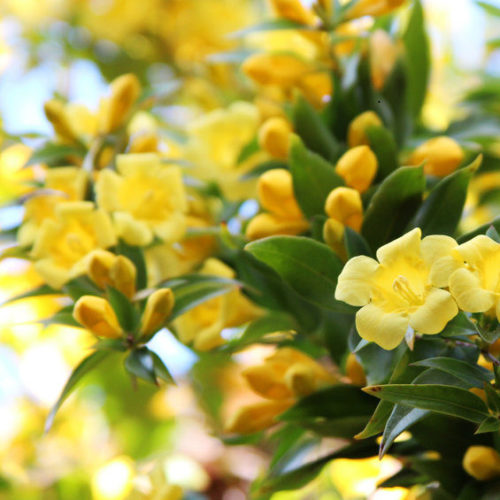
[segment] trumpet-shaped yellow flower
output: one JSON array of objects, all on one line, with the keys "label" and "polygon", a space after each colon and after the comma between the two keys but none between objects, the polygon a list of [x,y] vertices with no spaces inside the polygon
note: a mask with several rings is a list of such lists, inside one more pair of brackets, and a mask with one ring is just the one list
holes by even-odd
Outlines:
[{"label": "trumpet-shaped yellow flower", "polygon": [[346,184],[362,193],[368,189],[375,177],[378,167],[378,163],[377,158],[368,145],[361,145],[350,149],[339,159],[335,168],[337,174],[343,178]]},{"label": "trumpet-shaped yellow flower", "polygon": [[366,135],[366,130],[372,126],[382,126],[382,121],[374,111],[367,111],[362,113],[352,120],[348,129],[348,144],[350,148],[362,145],[369,145],[369,141]]},{"label": "trumpet-shaped yellow flower", "polygon": [[425,142],[418,147],[409,158],[409,164],[413,165],[417,165],[425,162],[424,167],[424,172],[429,175],[443,177],[453,172],[462,162],[464,158],[464,152],[458,143],[449,137],[442,136],[431,139]]},{"label": "trumpet-shaped yellow flower", "polygon": [[55,206],[55,219],[47,219],[43,221],[33,246],[32,256],[35,260],[35,268],[48,284],[55,288],[60,288],[65,282],[74,277],[85,272],[86,268],[86,256],[93,250],[99,248],[106,248],[115,244],[116,239],[110,218],[103,210],[95,209],[94,204],[90,202],[66,202]]},{"label": "trumpet-shaped yellow flower", "polygon": [[297,399],[312,393],[335,382],[335,378],[318,362],[294,348],[285,347],[278,349],[260,365],[250,367],[244,370],[242,374],[253,391],[267,400],[248,405],[239,409],[228,422],[226,428],[229,432],[250,433],[265,429],[276,423],[276,417],[295,403]]},{"label": "trumpet-shaped yellow flower", "polygon": [[[249,301],[239,290],[235,289],[222,295],[214,297],[186,312],[174,321],[174,327],[182,343],[192,344],[195,349],[201,351],[207,351],[223,344],[224,340],[221,335],[223,329],[239,326],[257,317],[261,314],[260,310]],[[219,260],[212,258],[208,258],[199,273],[203,275],[212,275],[230,279],[234,278],[234,271]]]},{"label": "trumpet-shaped yellow flower", "polygon": [[379,16],[387,14],[399,7],[406,1],[404,0],[360,0],[355,2],[352,8],[347,13],[347,18],[352,19],[364,16]]},{"label": "trumpet-shaped yellow flower", "polygon": [[151,243],[155,235],[164,241],[175,242],[183,236],[185,231],[187,203],[181,172],[178,167],[164,165],[155,153],[121,155],[117,157],[117,172],[107,169],[100,172],[96,184],[97,203],[100,207],[113,214],[117,235],[129,244],[142,246]]},{"label": "trumpet-shaped yellow flower", "polygon": [[78,201],[84,198],[88,177],[85,171],[77,167],[60,167],[47,170],[44,189],[33,193],[32,197],[27,200],[24,205],[25,209],[24,222],[18,233],[18,240],[21,245],[26,246],[32,244],[43,221],[48,218],[55,219],[55,207],[61,202]]},{"label": "trumpet-shaped yellow flower", "polygon": [[339,187],[332,190],[328,196],[325,205],[325,211],[330,218],[336,220],[346,226],[348,226],[359,232],[362,223],[363,215],[363,210],[361,197],[358,191],[354,189],[345,187]]},{"label": "trumpet-shaped yellow flower", "polygon": [[278,117],[272,117],[265,121],[258,131],[258,139],[260,147],[270,154],[272,156],[276,158],[286,160],[288,156],[288,153],[292,128],[290,124],[286,119],[276,116]]},{"label": "trumpet-shaped yellow flower", "polygon": [[257,214],[249,223],[246,230],[246,236],[250,239],[254,240],[268,236],[282,234],[295,235],[303,232],[308,229],[309,224],[305,219],[296,201],[293,190],[292,178],[290,172],[284,169],[274,169],[266,172],[259,177],[258,188],[258,195],[261,206],[270,213]]},{"label": "trumpet-shaped yellow flower", "polygon": [[136,290],[135,284],[136,280],[136,269],[133,263],[126,257],[122,255],[117,255],[102,249],[91,251],[87,258],[87,273],[92,280],[102,289],[111,286],[122,292],[126,297],[132,298]]},{"label": "trumpet-shaped yellow flower", "polygon": [[75,320],[97,336],[109,338],[120,338],[123,334],[114,310],[106,299],[99,297],[86,295],[80,298],[75,304],[73,312]]},{"label": "trumpet-shaped yellow flower", "polygon": [[484,481],[500,476],[500,455],[494,448],[486,446],[470,446],[464,455],[462,464],[466,472],[477,480]]},{"label": "trumpet-shaped yellow flower", "polygon": [[143,336],[149,336],[161,328],[166,320],[171,314],[174,304],[174,294],[170,288],[155,290],[147,299],[146,306],[141,319],[141,327],[140,331]]},{"label": "trumpet-shaped yellow flower", "polygon": [[432,268],[435,262],[453,251],[457,243],[450,237],[439,235],[428,236],[421,240],[421,230],[417,228],[376,250],[378,261],[365,256],[358,256],[348,261],[339,277],[335,294],[335,298],[354,306],[364,306],[356,313],[356,326],[360,336],[366,340],[375,342],[383,348],[389,350],[398,346],[410,328],[422,334],[436,334],[442,331],[448,321],[458,313],[457,305],[448,291],[438,288],[432,281]]},{"label": "trumpet-shaped yellow flower", "polygon": [[453,270],[452,264],[456,264],[456,269],[449,276],[449,288],[460,309],[469,312],[487,312],[491,310],[496,313],[497,318],[500,318],[500,282],[499,278],[500,262],[500,244],[485,235],[480,235],[455,248],[460,258],[455,258],[453,262],[446,261],[447,269]]}]

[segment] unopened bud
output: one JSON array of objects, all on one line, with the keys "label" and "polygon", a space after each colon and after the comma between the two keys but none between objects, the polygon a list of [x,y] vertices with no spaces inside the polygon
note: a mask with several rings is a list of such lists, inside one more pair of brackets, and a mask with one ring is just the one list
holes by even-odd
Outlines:
[{"label": "unopened bud", "polygon": [[145,309],[142,316],[141,325],[141,334],[144,336],[148,336],[154,333],[161,328],[166,320],[171,314],[174,304],[174,296],[171,289],[166,288],[157,290],[148,297]]},{"label": "unopened bud", "polygon": [[55,99],[53,99],[44,103],[44,111],[47,118],[51,123],[57,135],[62,139],[70,142],[74,142],[78,139],[77,135],[69,120],[63,103]]},{"label": "unopened bud", "polygon": [[365,131],[372,126],[382,126],[382,121],[374,111],[367,111],[362,113],[352,120],[349,126],[348,133],[348,144],[350,148],[362,145],[369,145],[369,141]]},{"label": "unopened bud", "polygon": [[134,296],[136,289],[135,282],[136,284],[136,269],[133,263],[127,257],[120,255],[114,259],[110,269],[110,277],[112,286],[121,292],[129,298]]},{"label": "unopened bud", "polygon": [[115,313],[108,301],[100,297],[86,295],[79,298],[75,305],[73,312],[73,317],[83,326],[97,336],[109,338],[120,338],[123,333]]},{"label": "unopened bud", "polygon": [[339,187],[332,190],[328,196],[325,205],[325,211],[329,217],[336,220],[358,232],[361,228],[363,217],[363,210],[361,197],[358,191],[354,189],[345,187]]},{"label": "unopened bud", "polygon": [[357,190],[361,193],[367,190],[375,177],[378,167],[378,163],[377,158],[371,149],[367,145],[362,145],[350,149],[339,159],[335,169],[338,175],[342,177],[347,185]]},{"label": "unopened bud", "polygon": [[288,153],[292,128],[287,120],[281,117],[274,117],[269,119],[259,128],[258,139],[260,147],[270,154],[272,156],[276,158],[285,160],[288,156]]},{"label": "unopened bud", "polygon": [[486,446],[470,446],[467,450],[463,458],[463,467],[468,474],[480,481],[485,481],[500,476],[500,456],[494,448]]},{"label": "unopened bud", "polygon": [[408,162],[413,165],[417,165],[425,162],[424,167],[424,172],[428,175],[443,177],[453,172],[462,162],[464,158],[464,152],[458,143],[449,137],[441,136],[429,140],[420,145],[413,153]]}]

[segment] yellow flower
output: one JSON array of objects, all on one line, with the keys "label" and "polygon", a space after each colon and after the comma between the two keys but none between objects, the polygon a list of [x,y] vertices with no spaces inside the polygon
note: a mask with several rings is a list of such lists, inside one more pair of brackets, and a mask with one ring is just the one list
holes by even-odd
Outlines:
[{"label": "yellow flower", "polygon": [[136,290],[135,284],[136,280],[136,269],[133,263],[129,259],[122,255],[116,255],[103,249],[99,249],[91,252],[86,259],[88,263],[87,266],[87,273],[92,280],[102,289],[111,286],[122,292],[126,297],[132,298]]},{"label": "yellow flower", "polygon": [[185,232],[185,215],[187,204],[181,171],[178,167],[164,165],[155,153],[121,155],[117,157],[117,172],[107,169],[100,172],[96,184],[96,191],[98,206],[113,214],[117,235],[129,244],[143,246],[152,242],[155,235],[164,241],[177,242]]},{"label": "yellow flower", "polygon": [[424,172],[428,175],[443,177],[453,172],[462,162],[464,158],[464,153],[461,147],[453,139],[443,136],[431,139],[425,142],[418,147],[409,158],[409,165],[417,165],[425,162],[424,167]]},{"label": "yellow flower", "polygon": [[271,6],[277,16],[302,24],[312,25],[316,22],[316,18],[311,11],[305,8],[300,0],[270,0]]},{"label": "yellow flower", "polygon": [[160,289],[155,291],[148,297],[141,321],[141,327],[140,331],[143,336],[148,336],[154,333],[163,326],[164,323],[171,313],[174,305],[174,296],[172,290],[167,288],[168,289]]},{"label": "yellow flower", "polygon": [[382,90],[385,84],[387,78],[391,73],[398,56],[399,52],[398,46],[394,42],[390,35],[385,30],[377,29],[371,35],[369,40],[370,54],[370,63],[371,77],[374,87],[378,90]]},{"label": "yellow flower", "polygon": [[376,157],[372,150],[366,144],[349,149],[338,161],[335,170],[344,180],[346,184],[362,193],[368,189],[375,177],[378,167],[378,162]]},{"label": "yellow flower", "polygon": [[442,331],[448,321],[458,313],[457,305],[448,291],[436,287],[432,280],[432,267],[437,260],[450,253],[456,246],[456,241],[449,237],[440,235],[428,236],[421,240],[421,230],[417,228],[376,250],[378,261],[365,256],[357,256],[348,261],[339,277],[335,294],[335,298],[354,306],[364,306],[356,313],[356,326],[360,336],[366,340],[375,342],[383,348],[389,350],[398,346],[408,332],[414,330],[422,334],[436,334]]},{"label": "yellow flower", "polygon": [[265,429],[276,423],[276,417],[295,403],[297,399],[312,393],[335,382],[335,378],[316,361],[298,350],[288,347],[278,348],[271,356],[265,359],[263,364],[246,368],[242,374],[253,391],[260,396],[268,400],[244,406],[237,411],[228,422],[226,428],[229,432],[250,433]]},{"label": "yellow flower", "polygon": [[120,338],[123,333],[115,313],[108,301],[103,298],[94,296],[82,296],[75,304],[73,312],[74,319],[94,334],[100,337],[113,338]]},{"label": "yellow flower", "polygon": [[44,111],[47,118],[51,123],[57,136],[63,141],[70,142],[74,142],[78,140],[78,134],[74,127],[72,122],[66,112],[66,107],[64,103],[56,99],[52,99],[44,103]]},{"label": "yellow flower", "polygon": [[336,220],[346,226],[348,226],[358,232],[360,230],[363,218],[363,210],[361,197],[358,191],[354,189],[345,187],[339,187],[332,190],[328,196],[325,205],[325,211],[330,218]]},{"label": "yellow flower", "polygon": [[352,8],[347,13],[347,18],[352,19],[364,16],[379,16],[387,14],[399,7],[406,1],[404,0],[360,0],[355,2]]},{"label": "yellow flower", "polygon": [[55,219],[47,219],[43,221],[33,246],[32,257],[36,260],[35,268],[48,284],[55,288],[60,288],[65,282],[74,277],[85,272],[86,266],[85,257],[93,250],[99,248],[106,248],[115,244],[116,240],[111,221],[106,213],[100,209],[96,210],[92,202],[68,202],[59,204],[55,209]]},{"label": "yellow flower", "polygon": [[295,235],[303,232],[308,229],[309,224],[305,219],[295,199],[291,174],[288,170],[282,169],[273,169],[266,172],[260,176],[258,184],[258,195],[261,206],[270,213],[257,214],[249,223],[246,230],[246,235],[249,239],[253,240],[273,235],[282,234]]},{"label": "yellow flower", "polygon": [[352,120],[348,129],[348,144],[350,148],[362,145],[369,145],[369,141],[366,135],[366,130],[372,126],[382,126],[382,121],[374,111],[367,111],[362,113]]},{"label": "yellow flower", "polygon": [[485,481],[500,476],[500,456],[494,448],[486,446],[470,446],[467,450],[463,458],[463,467],[468,474],[480,481]]},{"label": "yellow flower", "polygon": [[107,98],[101,100],[99,112],[99,131],[102,133],[111,133],[120,127],[127,118],[140,93],[141,88],[139,81],[135,75],[131,74],[125,74],[115,79],[110,85],[111,95]]},{"label": "yellow flower", "polygon": [[54,219],[56,206],[61,202],[78,201],[83,199],[87,185],[87,173],[78,167],[59,167],[50,169],[46,173],[44,189],[39,192],[35,191],[32,196],[24,204],[25,209],[24,222],[18,233],[18,240],[21,245],[26,246],[32,244],[43,221],[49,218]]},{"label": "yellow flower", "polygon": [[289,122],[285,119],[281,117],[271,117],[263,123],[258,132],[258,139],[260,147],[270,154],[272,156],[276,158],[286,160],[288,156],[288,153],[292,128]]},{"label": "yellow flower", "polygon": [[33,189],[28,183],[34,177],[32,168],[23,168],[32,153],[31,149],[24,144],[18,143],[3,149],[0,153],[0,204],[3,204],[20,196],[29,193]]},{"label": "yellow flower", "polygon": [[[204,302],[185,313],[174,321],[174,326],[179,338],[183,343],[192,344],[195,349],[201,351],[207,351],[223,344],[224,340],[221,335],[223,329],[239,326],[257,317],[261,314],[260,310],[249,301],[239,290],[236,289],[212,298]],[[235,277],[233,270],[220,261],[214,258],[208,258],[198,274],[207,275],[212,275],[230,279]]]},{"label": "yellow flower", "polygon": [[469,312],[486,312],[491,311],[500,319],[500,283],[498,277],[500,266],[500,244],[485,235],[480,235],[455,248],[460,258],[455,258],[453,262],[448,262],[448,269],[453,270],[453,263],[458,267],[449,276],[449,288],[460,309]]}]

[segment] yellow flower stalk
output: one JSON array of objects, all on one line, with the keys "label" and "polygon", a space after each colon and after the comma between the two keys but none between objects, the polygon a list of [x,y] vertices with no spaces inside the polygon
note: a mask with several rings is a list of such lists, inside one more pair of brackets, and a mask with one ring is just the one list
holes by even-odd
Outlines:
[{"label": "yellow flower stalk", "polygon": [[416,228],[397,239],[377,249],[377,260],[364,256],[357,256],[348,261],[340,275],[335,293],[335,298],[354,306],[363,306],[356,314],[356,325],[358,332],[363,339],[374,342],[387,350],[393,349],[399,345],[407,333],[413,330],[421,334],[436,334],[441,332],[449,321],[458,313],[457,305],[449,292],[437,287],[432,280],[432,269],[435,262],[453,251],[456,246],[456,241],[447,236],[433,235],[421,239],[421,230]]},{"label": "yellow flower stalk", "polygon": [[332,190],[328,196],[325,205],[325,211],[329,217],[341,223],[345,226],[348,226],[358,232],[360,231],[363,218],[363,209],[361,197],[358,191],[354,189],[345,187],[339,187]]},{"label": "yellow flower stalk", "polygon": [[305,396],[334,383],[335,379],[325,368],[312,358],[291,347],[284,347],[278,349],[270,356],[265,359],[263,364],[246,368],[242,374],[253,391],[260,396],[268,400],[242,407],[228,422],[226,428],[229,432],[246,433],[255,432],[266,428],[276,423],[276,417],[295,403],[298,398]]},{"label": "yellow flower stalk", "polygon": [[164,323],[171,313],[175,302],[174,295],[171,289],[160,289],[155,291],[148,297],[145,309],[142,316],[140,332],[144,336],[148,336],[154,333],[162,327]]},{"label": "yellow flower stalk", "polygon": [[352,8],[347,13],[347,17],[350,19],[366,16],[379,16],[387,14],[399,7],[406,1],[404,0],[360,0],[355,2]]},{"label": "yellow flower stalk", "polygon": [[376,157],[372,150],[366,145],[361,145],[350,149],[339,159],[335,168],[336,173],[342,177],[347,185],[357,190],[361,193],[367,190],[374,180],[378,167],[378,162]]},{"label": "yellow flower stalk", "polygon": [[304,6],[300,0],[270,0],[271,7],[277,16],[283,18],[299,23],[308,25],[312,25],[316,22],[316,18],[312,12],[306,8]]},{"label": "yellow flower stalk", "polygon": [[115,313],[108,301],[103,298],[94,296],[82,296],[75,304],[73,314],[76,321],[97,336],[108,338],[120,338],[123,334]]},{"label": "yellow flower stalk", "polygon": [[35,268],[48,284],[55,288],[59,288],[70,279],[85,272],[87,263],[85,258],[91,251],[99,248],[103,249],[112,246],[117,242],[110,218],[103,210],[95,209],[93,202],[82,202],[61,203],[55,207],[55,218],[44,220],[37,235],[32,251],[32,256],[35,261]]},{"label": "yellow flower stalk", "polygon": [[307,230],[309,223],[305,219],[296,201],[293,190],[292,178],[290,172],[284,169],[271,169],[260,176],[258,184],[258,196],[260,203],[269,213],[258,214],[251,220],[246,229],[246,235],[249,239],[254,240],[268,236],[281,234],[296,235]]},{"label": "yellow flower stalk", "polygon": [[[446,262],[448,269],[453,269],[453,263],[458,268],[449,275],[449,288],[460,309],[469,312],[488,312],[500,319],[500,285],[498,279],[498,272],[500,268],[500,244],[485,235],[479,235],[456,248],[459,258],[455,258],[453,262]],[[440,276],[444,273],[441,271]]]},{"label": "yellow flower stalk", "polygon": [[441,136],[429,140],[420,145],[412,154],[409,159],[409,165],[417,165],[424,162],[424,171],[427,175],[431,175],[439,177],[444,177],[455,171],[462,162],[464,158],[464,152],[458,143],[449,137]]},{"label": "yellow flower stalk", "polygon": [[494,478],[500,476],[500,455],[494,448],[486,446],[470,446],[464,455],[462,465],[466,472],[477,480],[482,481],[486,481]]},{"label": "yellow flower stalk", "polygon": [[353,148],[357,146],[365,145],[369,145],[369,141],[365,131],[372,126],[383,126],[382,121],[376,113],[372,111],[366,111],[354,118],[349,125],[348,132],[348,142],[349,148]]},{"label": "yellow flower stalk", "polygon": [[283,160],[287,159],[292,128],[289,122],[285,119],[281,117],[272,117],[265,121],[261,126],[258,133],[258,139],[260,147],[274,157]]},{"label": "yellow flower stalk", "polygon": [[187,201],[181,171],[178,167],[163,165],[158,155],[151,153],[121,155],[117,156],[117,173],[107,168],[99,173],[96,184],[97,203],[102,209],[112,213],[117,235],[129,244],[143,246],[152,242],[155,236],[165,241],[176,242],[184,235],[186,222]]},{"label": "yellow flower stalk", "polygon": [[34,193],[24,204],[25,210],[24,221],[18,233],[18,241],[23,246],[27,246],[33,243],[44,220],[49,219],[55,219],[56,215],[56,207],[59,203],[73,201],[78,201],[84,198],[87,185],[88,177],[86,172],[80,168],[76,167],[60,167],[47,170],[45,178],[44,190]]},{"label": "yellow flower stalk", "polygon": [[101,133],[111,133],[120,127],[127,118],[140,93],[141,88],[139,81],[135,75],[131,74],[125,74],[115,79],[111,84],[111,95],[107,98],[102,100],[99,112],[99,129]]}]

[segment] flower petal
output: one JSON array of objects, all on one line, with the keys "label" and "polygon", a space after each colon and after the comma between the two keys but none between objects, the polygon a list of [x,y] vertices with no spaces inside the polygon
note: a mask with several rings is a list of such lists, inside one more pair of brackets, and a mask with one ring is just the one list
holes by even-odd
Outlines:
[{"label": "flower petal", "polygon": [[500,244],[485,235],[479,235],[462,244],[458,248],[458,250],[463,259],[471,265],[480,269],[485,259],[495,253],[500,252]]},{"label": "flower petal", "polygon": [[479,278],[473,273],[464,268],[455,271],[451,276],[449,282],[450,291],[457,302],[458,306],[463,310],[469,312],[484,312],[490,309],[494,304],[494,294],[491,292],[482,288]]},{"label": "flower petal", "polygon": [[432,264],[429,277],[430,283],[434,286],[443,288],[449,286],[449,280],[452,273],[464,266],[463,261],[456,250],[453,254],[444,256],[438,259]]},{"label": "flower petal", "polygon": [[117,235],[123,239],[128,245],[145,246],[152,242],[153,238],[153,233],[149,227],[143,222],[134,219],[130,213],[124,212],[116,212],[114,215],[115,226]]},{"label": "flower petal", "polygon": [[347,262],[339,276],[335,294],[336,299],[347,303],[354,306],[363,306],[369,302],[371,295],[371,280],[379,265],[374,259],[364,256],[356,256]]},{"label": "flower petal", "polygon": [[399,260],[403,256],[407,258],[421,258],[421,252],[420,248],[421,242],[421,232],[420,228],[416,228],[391,242],[379,248],[376,253],[378,261],[385,266],[390,266],[394,261]]},{"label": "flower petal", "polygon": [[421,253],[424,260],[429,267],[436,261],[442,257],[450,255],[458,245],[454,239],[448,236],[442,235],[429,235],[422,239],[421,244]]},{"label": "flower petal", "polygon": [[414,313],[410,315],[409,322],[410,326],[420,333],[429,334],[436,334],[441,332],[449,321],[458,313],[458,308],[454,300],[448,291],[442,290],[438,288],[433,288],[427,296],[423,305],[417,309]]},{"label": "flower petal", "polygon": [[359,310],[356,315],[356,326],[359,334],[363,339],[374,342],[384,349],[389,350],[396,348],[402,341],[408,328],[408,318],[400,314],[394,313],[387,313],[375,305],[370,303]]}]

